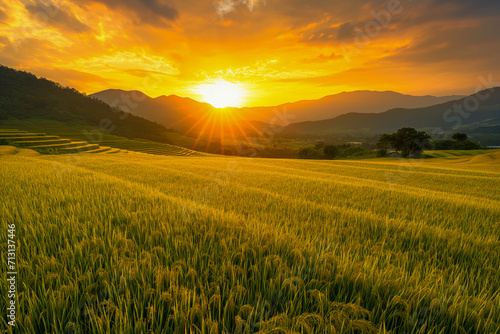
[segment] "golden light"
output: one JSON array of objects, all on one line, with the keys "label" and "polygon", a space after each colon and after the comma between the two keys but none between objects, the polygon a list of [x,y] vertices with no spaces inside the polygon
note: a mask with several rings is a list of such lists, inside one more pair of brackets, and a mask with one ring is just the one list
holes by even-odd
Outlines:
[{"label": "golden light", "polygon": [[217,108],[234,107],[240,107],[242,102],[245,95],[245,91],[242,85],[237,83],[231,83],[226,81],[222,79],[218,79],[212,83],[199,85],[195,90],[198,94],[202,96],[204,102],[206,102]]}]

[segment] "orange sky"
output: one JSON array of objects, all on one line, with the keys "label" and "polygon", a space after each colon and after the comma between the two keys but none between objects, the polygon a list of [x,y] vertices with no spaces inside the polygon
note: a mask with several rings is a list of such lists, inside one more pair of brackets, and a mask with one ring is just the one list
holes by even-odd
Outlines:
[{"label": "orange sky", "polygon": [[195,88],[199,85],[219,79],[241,83],[247,92],[245,106],[272,105],[304,99],[313,99],[338,92],[362,89],[399,91],[403,93],[440,95],[473,93],[480,76],[486,77],[491,74],[496,81],[500,81],[498,55],[500,51],[500,2],[496,0],[467,1],[463,0],[392,0],[388,1],[330,0],[131,0],[127,1],[111,0],[60,0],[32,1],[0,0],[0,64],[28,71],[90,94],[108,88],[133,89],[140,90],[153,97],[174,94],[202,100]]}]

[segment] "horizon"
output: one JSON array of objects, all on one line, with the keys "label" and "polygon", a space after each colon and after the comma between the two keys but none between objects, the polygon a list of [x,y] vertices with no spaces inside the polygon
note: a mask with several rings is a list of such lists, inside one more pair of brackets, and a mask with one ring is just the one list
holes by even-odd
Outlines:
[{"label": "horizon", "polygon": [[499,36],[495,33],[500,14],[500,3],[488,0],[472,4],[463,1],[433,0],[414,2],[392,0],[377,4],[361,0],[330,3],[319,0],[306,2],[222,0],[204,3],[180,0],[119,3],[107,0],[95,0],[83,3],[73,0],[0,3],[0,63],[13,68],[27,71],[89,94],[107,89],[138,90],[149,96],[162,96],[165,92],[218,106],[248,107],[274,106],[295,101],[314,100],[345,91],[395,91],[403,94],[441,96],[472,94],[478,77],[490,75],[498,78],[500,71],[496,56],[500,50]]},{"label": "horizon", "polygon": [[136,91],[146,95],[146,96],[150,98],[155,99],[163,97],[169,97],[173,96],[185,99],[190,99],[196,102],[209,104],[213,107],[217,109],[234,108],[238,109],[251,108],[269,108],[276,107],[281,105],[298,103],[303,102],[312,102],[324,99],[330,97],[345,93],[369,92],[376,93],[394,93],[403,95],[407,96],[418,97],[436,97],[438,98],[455,97],[458,99],[474,94],[474,92],[467,94],[460,94],[438,95],[425,94],[421,95],[414,95],[391,90],[378,91],[376,90],[364,90],[342,91],[337,93],[326,95],[316,99],[304,99],[294,100],[275,105],[262,105],[250,106],[230,107],[232,106],[224,107],[217,107],[208,102],[199,100],[188,96],[183,96],[176,94],[163,94],[156,96],[151,96],[143,92],[136,90],[126,90],[118,88],[109,88],[104,90],[95,92],[86,95],[94,95],[108,91],[118,91],[131,92]]}]

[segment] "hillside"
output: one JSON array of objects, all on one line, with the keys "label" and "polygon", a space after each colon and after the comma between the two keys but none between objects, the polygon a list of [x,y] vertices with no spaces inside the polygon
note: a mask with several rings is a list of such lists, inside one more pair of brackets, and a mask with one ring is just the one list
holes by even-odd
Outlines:
[{"label": "hillside", "polygon": [[33,120],[40,119],[57,121],[82,126],[100,127],[102,132],[110,133],[128,138],[138,138],[166,143],[170,142],[167,135],[172,131],[163,126],[142,118],[111,107],[98,99],[90,97],[80,93],[74,89],[68,88],[43,78],[38,78],[34,75],[29,73],[15,70],[4,66],[0,66],[0,125],[7,120]]},{"label": "hillside", "polygon": [[[263,127],[275,117],[276,110],[289,114],[293,117],[289,120],[295,122],[301,121],[325,119],[351,112],[357,112],[376,113],[385,111],[391,108],[400,107],[410,108],[428,106],[458,98],[457,96],[440,97],[426,96],[415,96],[405,95],[393,92],[378,92],[366,91],[346,92],[325,97],[319,100],[295,102],[273,107],[241,108],[235,108],[217,109],[206,103],[201,103],[188,98],[182,98],[174,95],[152,98],[141,92],[112,89],[90,95],[114,106],[116,102],[128,100],[134,101],[133,108],[127,108],[131,113],[162,124],[177,131],[194,133],[202,131],[205,122],[198,121],[210,119],[217,129],[227,129],[233,120],[238,121],[238,125],[247,132]],[[223,119],[215,121],[211,120],[211,115],[222,113],[231,115],[232,121]]]},{"label": "hillside", "polygon": [[488,99],[481,101],[477,110],[469,113],[464,109],[463,115],[458,112],[453,111],[454,105],[463,106],[465,98],[423,108],[405,109],[401,108],[393,109],[377,114],[361,113],[350,113],[326,120],[310,122],[293,123],[284,129],[286,133],[303,133],[314,134],[339,132],[348,133],[373,133],[392,132],[402,127],[408,126],[429,131],[436,129],[441,129],[445,131],[465,131],[471,133],[498,133],[500,122],[500,87],[498,87]]}]

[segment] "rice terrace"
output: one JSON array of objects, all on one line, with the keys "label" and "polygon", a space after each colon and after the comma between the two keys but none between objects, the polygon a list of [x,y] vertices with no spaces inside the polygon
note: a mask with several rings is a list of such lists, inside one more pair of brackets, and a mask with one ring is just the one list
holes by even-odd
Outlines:
[{"label": "rice terrace", "polygon": [[147,0],[121,1],[99,0],[0,0],[0,245],[3,271],[0,280],[0,333],[25,334],[500,334],[500,76],[499,1],[467,1],[437,0],[410,1],[323,0]]}]

